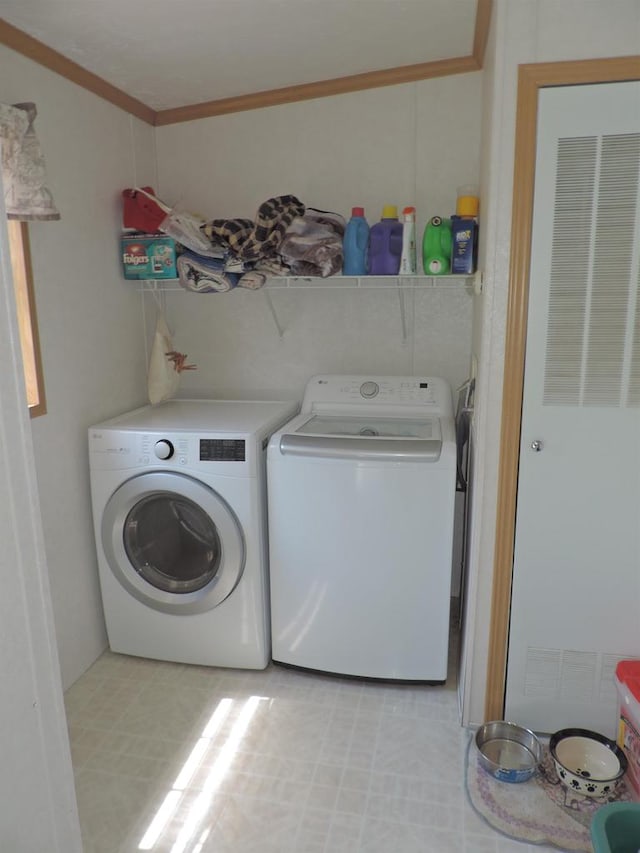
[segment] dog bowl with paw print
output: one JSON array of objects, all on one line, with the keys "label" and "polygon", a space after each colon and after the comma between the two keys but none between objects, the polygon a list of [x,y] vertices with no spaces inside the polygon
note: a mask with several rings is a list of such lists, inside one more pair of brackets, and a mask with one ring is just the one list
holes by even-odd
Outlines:
[{"label": "dog bowl with paw print", "polygon": [[612,795],[626,771],[628,766],[626,757],[616,743],[600,733],[584,729],[572,728],[557,731],[550,738],[549,749],[561,782],[570,790],[581,796],[596,798]]}]

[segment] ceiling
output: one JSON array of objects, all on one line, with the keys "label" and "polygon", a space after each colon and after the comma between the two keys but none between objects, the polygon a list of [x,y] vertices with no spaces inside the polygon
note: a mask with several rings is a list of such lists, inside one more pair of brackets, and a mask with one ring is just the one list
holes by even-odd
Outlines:
[{"label": "ceiling", "polygon": [[297,100],[296,93],[308,97],[335,93],[331,87],[313,94],[317,81],[333,81],[341,92],[352,90],[479,68],[488,24],[490,0],[0,0],[0,41],[59,71],[91,72],[84,79],[119,93],[149,109],[153,117],[195,105],[207,105],[213,115],[212,104],[238,102],[238,108],[251,108],[254,94],[289,89],[287,100]]}]

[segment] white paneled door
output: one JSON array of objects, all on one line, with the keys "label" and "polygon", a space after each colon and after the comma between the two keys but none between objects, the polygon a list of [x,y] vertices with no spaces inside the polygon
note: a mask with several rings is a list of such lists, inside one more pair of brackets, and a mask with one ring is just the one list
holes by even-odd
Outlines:
[{"label": "white paneled door", "polygon": [[569,726],[589,727],[613,736],[616,725],[615,663],[621,658],[640,655],[640,81],[544,89],[540,92],[527,338],[505,714],[510,720],[545,733]]}]

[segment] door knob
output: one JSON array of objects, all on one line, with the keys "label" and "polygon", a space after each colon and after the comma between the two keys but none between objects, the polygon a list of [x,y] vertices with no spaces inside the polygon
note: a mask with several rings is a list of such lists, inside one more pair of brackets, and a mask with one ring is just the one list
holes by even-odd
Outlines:
[{"label": "door knob", "polygon": [[540,452],[543,448],[543,441],[541,440],[533,440],[530,445],[532,450],[536,452]]}]

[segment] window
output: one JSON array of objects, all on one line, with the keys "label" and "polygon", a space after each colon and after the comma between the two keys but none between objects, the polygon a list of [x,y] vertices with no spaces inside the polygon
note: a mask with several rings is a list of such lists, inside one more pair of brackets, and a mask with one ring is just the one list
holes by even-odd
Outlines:
[{"label": "window", "polygon": [[9,244],[17,308],[18,323],[25,375],[25,380],[29,410],[31,418],[46,413],[46,408],[35,303],[33,285],[28,230],[27,223],[14,220],[7,220]]}]

